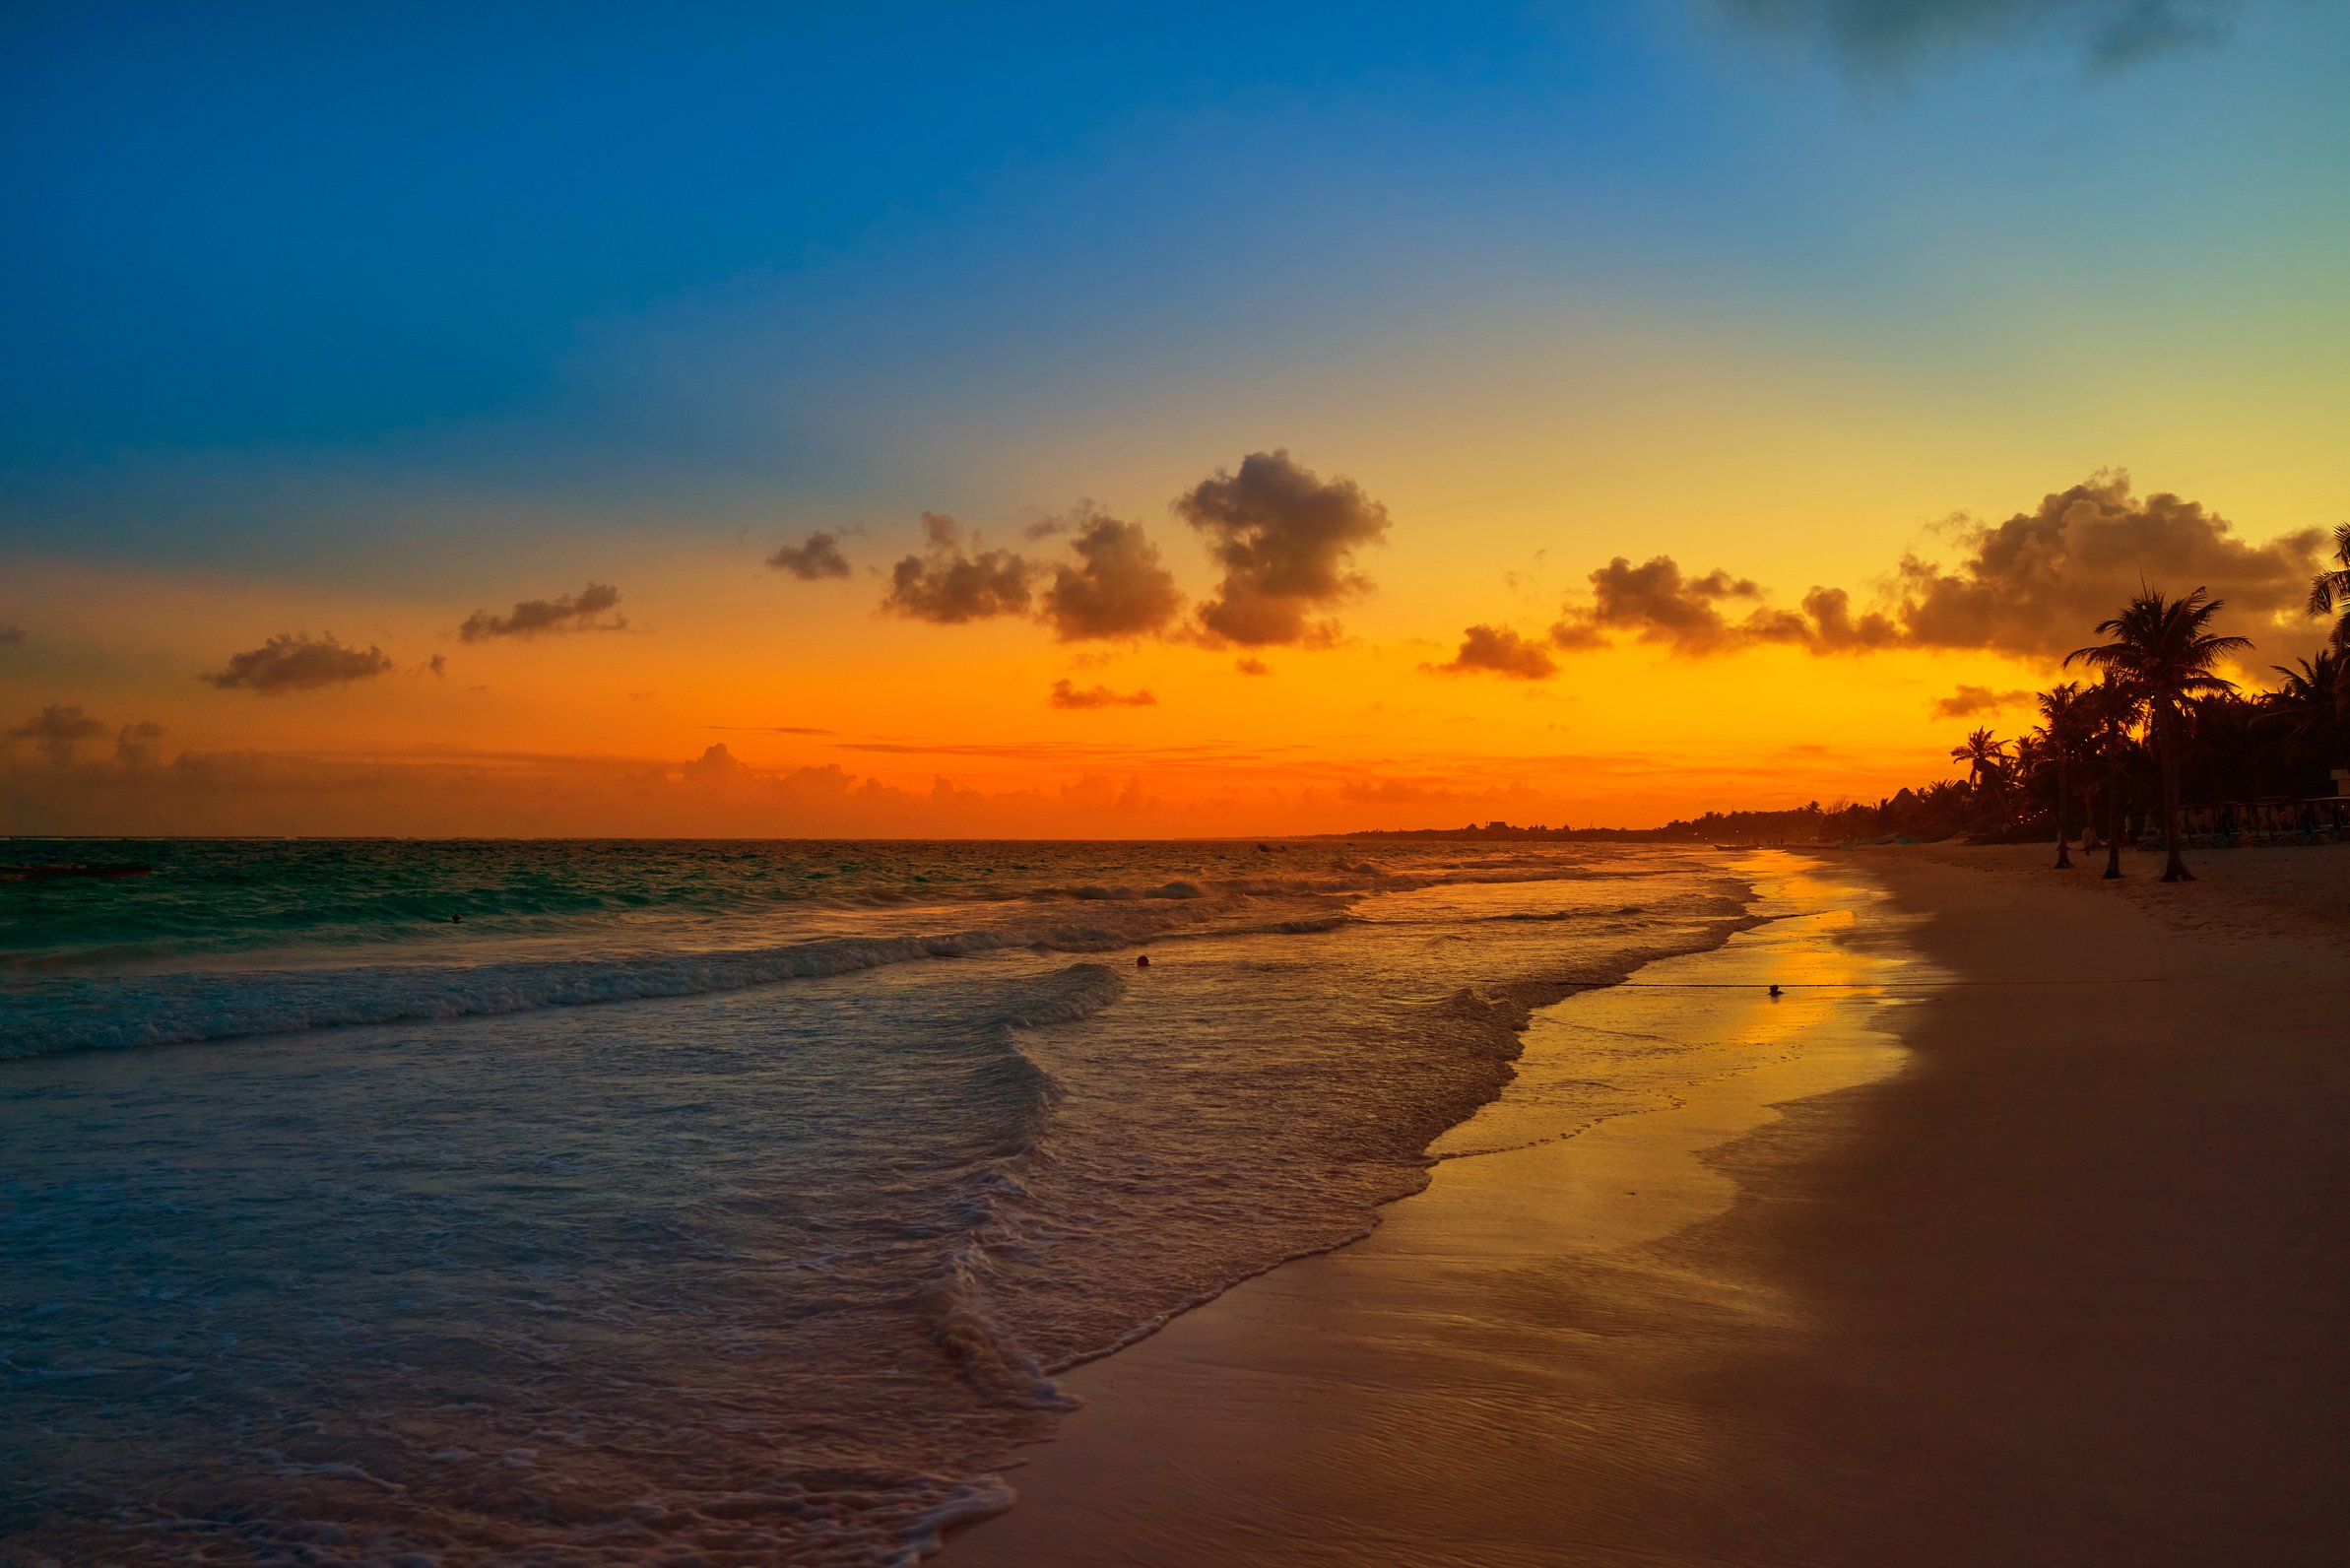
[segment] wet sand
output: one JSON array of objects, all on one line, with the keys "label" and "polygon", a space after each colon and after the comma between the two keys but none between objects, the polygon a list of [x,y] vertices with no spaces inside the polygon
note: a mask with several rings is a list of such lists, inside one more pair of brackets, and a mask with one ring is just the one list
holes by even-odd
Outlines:
[{"label": "wet sand", "polygon": [[[1573,1073],[1579,1039],[1700,1030],[1766,1064],[1534,1148],[1450,1160],[1365,1243],[1274,1271],[1067,1382],[1089,1403],[1012,1475],[1020,1505],[949,1541],[949,1568],[1057,1564],[2334,1563],[2350,1558],[2349,1422],[2350,1077],[2344,926],[2278,910],[2249,860],[2157,902],[2150,857],[2132,857],[2130,884],[2042,873],[2039,852],[1922,850],[1835,857],[1819,878],[1881,885],[1889,900],[1852,893],[1853,918],[1780,922],[1550,1011],[1529,1034],[1524,1083],[1451,1140],[1467,1148],[1538,1129],[1541,1075]],[[2275,861],[2302,900],[2324,904],[2317,861]],[[1749,987],[1794,975],[1824,985],[1771,1005]]]}]

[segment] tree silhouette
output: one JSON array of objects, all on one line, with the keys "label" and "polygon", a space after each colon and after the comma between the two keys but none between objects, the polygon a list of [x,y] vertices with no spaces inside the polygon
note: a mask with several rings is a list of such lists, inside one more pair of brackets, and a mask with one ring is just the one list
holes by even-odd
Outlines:
[{"label": "tree silhouette", "polygon": [[2223,604],[2200,587],[2177,600],[2148,589],[2131,599],[2122,612],[2093,628],[2109,641],[2074,650],[2065,659],[2117,674],[2146,707],[2159,760],[2167,860],[2163,882],[2193,881],[2184,862],[2180,844],[2179,763],[2187,698],[2199,693],[2233,690],[2233,684],[2211,673],[2217,658],[2252,646],[2248,638],[2214,634],[2208,625]]}]

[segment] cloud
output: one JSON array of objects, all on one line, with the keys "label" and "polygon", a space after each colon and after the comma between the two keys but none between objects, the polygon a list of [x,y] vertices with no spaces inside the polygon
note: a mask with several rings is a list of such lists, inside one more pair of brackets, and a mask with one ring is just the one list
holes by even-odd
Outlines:
[{"label": "cloud", "polygon": [[427,658],[423,667],[423,672],[439,679],[445,679],[447,667],[445,654],[435,653]]},{"label": "cloud", "polygon": [[21,643],[26,640],[27,633],[21,626],[10,623],[0,623],[0,645]]},{"label": "cloud", "polygon": [[2206,585],[2239,627],[2302,609],[2315,571],[2321,532],[2314,528],[2254,546],[2234,538],[2232,524],[2198,504],[2165,492],[2135,500],[2127,474],[2116,470],[2044,497],[2039,506],[1994,526],[1972,525],[1961,532],[1965,555],[1948,569],[1906,555],[1897,569],[1898,616],[1905,640],[1921,646],[1980,649],[2042,657],[2058,655],[2087,641],[2088,627],[2111,614],[2143,583],[2177,593]]},{"label": "cloud", "polygon": [[942,624],[956,624],[999,616],[1026,614],[1032,599],[1032,581],[1041,568],[1012,552],[985,549],[975,533],[966,555],[959,527],[950,515],[925,511],[923,521],[927,542],[924,554],[903,556],[892,569],[890,589],[881,604],[884,612]]},{"label": "cloud", "polygon": [[151,721],[142,721],[123,726],[117,734],[116,760],[126,767],[142,767],[154,765],[159,760],[155,743],[166,732],[161,724]]},{"label": "cloud", "polygon": [[620,596],[615,587],[591,582],[579,593],[553,600],[532,600],[517,603],[509,616],[493,616],[486,611],[477,611],[459,627],[459,636],[467,643],[503,636],[530,637],[546,633],[625,629],[626,620],[616,615],[609,621],[595,619],[618,606]]},{"label": "cloud", "polygon": [[1828,47],[1849,64],[1874,75],[1897,74],[1948,53],[1982,48],[2057,45],[2078,53],[2094,69],[2117,69],[2177,48],[2215,45],[2222,41],[2237,0],[1716,0],[1729,15],[1746,23]]},{"label": "cloud", "polygon": [[801,581],[816,581],[827,578],[844,578],[851,575],[851,566],[838,547],[838,536],[830,532],[818,531],[810,534],[799,545],[783,544],[765,560],[768,566],[788,572]]},{"label": "cloud", "polygon": [[46,705],[37,715],[6,732],[8,739],[30,741],[58,766],[70,763],[77,743],[104,734],[106,729],[104,724],[87,715],[80,705]]},{"label": "cloud", "polygon": [[1673,557],[1660,555],[1637,566],[1620,555],[1589,575],[1595,601],[1589,608],[1568,610],[1549,632],[1553,645],[1566,650],[1604,645],[1604,631],[1624,631],[1644,641],[1669,644],[1678,651],[1702,654],[1720,651],[1750,637],[1745,628],[1725,617],[1720,606],[1726,601],[1756,598],[1761,591],[1752,580],[1733,578],[1721,568],[1696,578],[1686,577]]},{"label": "cloud", "polygon": [[1081,710],[1118,706],[1153,706],[1158,703],[1155,696],[1148,688],[1121,694],[1101,685],[1081,689],[1075,687],[1071,681],[1063,679],[1055,682],[1048,699],[1050,705],[1055,708]]},{"label": "cloud", "polygon": [[[831,729],[798,726],[705,725],[706,729],[735,732],[816,737],[826,737],[836,735],[837,731]],[[655,692],[629,692],[630,697],[650,698]]]},{"label": "cloud", "polygon": [[1531,681],[1546,680],[1556,675],[1559,667],[1549,651],[1537,642],[1529,640],[1513,629],[1480,624],[1468,627],[1455,658],[1443,664],[1422,664],[1423,671],[1446,674],[1491,673],[1511,679]]},{"label": "cloud", "polygon": [[1271,676],[1272,668],[1262,660],[1253,656],[1237,659],[1234,667],[1237,672],[1245,676],[1254,677]]},{"label": "cloud", "polygon": [[1097,513],[1082,521],[1071,545],[1077,563],[1058,565],[1042,598],[1040,614],[1060,640],[1134,637],[1164,631],[1181,610],[1182,596],[1171,573],[1160,563],[1159,554],[1140,526]]},{"label": "cloud", "polygon": [[1930,716],[1937,719],[1959,719],[1975,717],[2021,705],[2032,700],[2034,693],[2027,689],[1995,691],[1986,686],[1961,684],[1951,695],[1933,701],[1929,710]]},{"label": "cloud", "polygon": [[331,632],[314,639],[306,633],[273,635],[259,648],[232,655],[223,670],[200,678],[219,688],[247,688],[261,695],[346,685],[392,670],[393,661],[372,645],[364,649],[341,644]]},{"label": "cloud", "polygon": [[1954,527],[1960,557],[1944,566],[1906,553],[1885,581],[1882,606],[1856,614],[1846,589],[1814,585],[1793,611],[1760,604],[1734,618],[1724,605],[1763,597],[1757,583],[1718,570],[1692,579],[1666,555],[1634,566],[1622,555],[1591,574],[1592,604],[1568,607],[1549,634],[1552,646],[1566,651],[1605,646],[1619,633],[1698,656],[1762,644],[1795,645],[1822,655],[1901,647],[1985,651],[2025,658],[2051,658],[2082,644],[2092,627],[2146,584],[2178,593],[2205,585],[2228,606],[2223,619],[2234,631],[2271,637],[2280,622],[2297,625],[2324,535],[2311,528],[2256,546],[2238,539],[2227,519],[2171,493],[2135,498],[2127,474],[2116,470],[2044,497],[2037,507],[1991,526],[1960,520]]},{"label": "cloud", "polygon": [[1804,641],[1818,651],[1853,651],[1887,647],[1902,641],[1903,631],[1884,612],[1869,611],[1857,618],[1852,615],[1849,593],[1842,588],[1814,587],[1802,599],[1803,617],[1809,623],[1800,635],[1782,635],[1775,640]]},{"label": "cloud", "polygon": [[1202,535],[1223,574],[1213,596],[1200,607],[1200,622],[1208,634],[1246,646],[1329,642],[1338,633],[1335,621],[1309,621],[1310,616],[1367,593],[1373,584],[1353,563],[1355,551],[1384,540],[1389,522],[1387,511],[1345,477],[1324,482],[1279,449],[1247,455],[1236,474],[1221,470],[1176,499],[1174,508]]}]

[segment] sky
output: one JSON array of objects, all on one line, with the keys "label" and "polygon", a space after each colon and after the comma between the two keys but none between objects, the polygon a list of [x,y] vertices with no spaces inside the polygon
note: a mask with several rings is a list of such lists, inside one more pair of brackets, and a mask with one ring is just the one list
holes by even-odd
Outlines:
[{"label": "sky", "polygon": [[1965,729],[2027,727],[2029,694],[2136,585],[2221,593],[2254,681],[2321,640],[2300,609],[2321,533],[2349,517],[2350,8],[2316,0],[1561,0],[1518,5],[202,8],[19,4],[0,18],[0,831],[1111,836],[1311,832],[1485,821],[1644,825],[1704,810],[1867,799],[1937,776]]}]

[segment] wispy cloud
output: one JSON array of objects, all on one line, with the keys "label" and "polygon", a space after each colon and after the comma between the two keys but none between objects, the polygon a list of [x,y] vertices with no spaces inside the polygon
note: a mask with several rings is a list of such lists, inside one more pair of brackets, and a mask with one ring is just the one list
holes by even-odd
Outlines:
[{"label": "wispy cloud", "polygon": [[614,631],[625,629],[626,621],[616,614],[608,620],[596,619],[616,609],[621,597],[617,587],[591,582],[577,594],[520,602],[504,617],[478,610],[459,628],[460,639],[469,643],[499,637],[532,637],[544,634],[585,631]]},{"label": "wispy cloud", "polygon": [[[723,732],[771,734],[801,736],[827,737],[839,733],[833,729],[794,726],[763,726],[712,724],[702,728]],[[629,695],[649,698],[653,692],[642,692]]]},{"label": "wispy cloud", "polygon": [[1857,70],[1872,76],[1896,75],[1923,67],[1944,55],[1992,48],[2053,48],[2076,55],[2092,69],[2115,69],[2181,48],[2213,46],[2224,40],[2237,0],[1716,0],[1721,9],[1739,22],[1821,46]]}]

